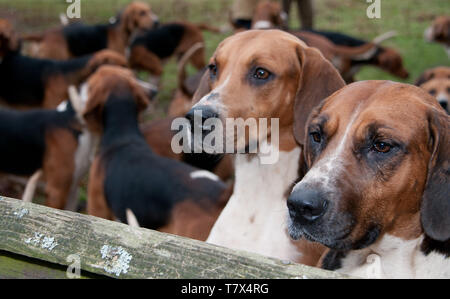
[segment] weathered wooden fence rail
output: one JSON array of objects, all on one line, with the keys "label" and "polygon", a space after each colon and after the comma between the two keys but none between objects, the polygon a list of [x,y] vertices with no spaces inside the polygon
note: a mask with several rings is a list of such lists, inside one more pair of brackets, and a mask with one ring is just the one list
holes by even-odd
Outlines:
[{"label": "weathered wooden fence rail", "polygon": [[0,278],[25,278],[29,277],[54,278],[65,278],[68,267],[76,268],[79,261],[82,277],[145,278],[268,278],[344,278],[345,276],[332,272],[297,264],[289,263],[255,254],[232,250],[189,239],[141,228],[135,228],[122,224],[71,212],[52,209],[42,206],[0,196]]}]

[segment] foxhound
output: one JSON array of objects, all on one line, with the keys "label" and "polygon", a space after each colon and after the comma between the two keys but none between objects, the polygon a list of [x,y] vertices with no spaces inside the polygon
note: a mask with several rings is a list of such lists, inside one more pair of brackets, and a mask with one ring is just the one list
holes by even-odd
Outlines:
[{"label": "foxhound", "polygon": [[[315,49],[309,47],[291,34],[278,30],[252,30],[239,33],[226,39],[219,45],[210,61],[209,69],[203,78],[193,100],[195,104],[186,117],[192,121],[197,111],[202,111],[204,116],[224,119],[266,119],[268,124],[279,120],[279,144],[272,143],[270,133],[259,136],[246,136],[243,143],[234,140],[234,152],[245,151],[251,140],[267,145],[275,151],[279,151],[279,159],[272,164],[264,164],[259,161],[264,158],[264,153],[235,154],[235,186],[233,194],[214,226],[207,241],[215,244],[254,252],[284,259],[297,261],[307,264],[315,264],[322,253],[323,247],[305,242],[293,243],[287,234],[286,217],[287,212],[286,197],[289,188],[298,175],[298,161],[301,149],[294,136],[303,134],[305,122],[310,112],[319,102],[335,91],[344,86],[344,82],[335,68]],[[294,114],[303,116],[294,120]],[[242,148],[237,148],[238,143],[242,143]],[[192,129],[196,130],[194,122]],[[224,133],[228,129],[224,126]]]},{"label": "foxhound", "polygon": [[351,275],[372,278],[450,278],[450,229],[449,166],[450,118],[434,98],[421,89],[415,86],[387,81],[362,81],[347,86],[326,99],[311,115],[306,125],[304,137],[304,149],[301,168],[307,173],[294,187],[288,200],[289,214],[289,232],[294,239],[303,238],[323,244],[330,248],[318,264],[323,268],[343,272]]}]

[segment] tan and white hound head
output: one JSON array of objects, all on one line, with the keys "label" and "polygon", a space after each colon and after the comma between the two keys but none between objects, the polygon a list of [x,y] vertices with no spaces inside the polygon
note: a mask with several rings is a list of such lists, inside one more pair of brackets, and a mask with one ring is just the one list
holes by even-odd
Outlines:
[{"label": "tan and white hound head", "polygon": [[448,113],[450,113],[450,109],[449,105],[450,99],[450,67],[440,66],[427,70],[416,80],[415,85],[420,87],[424,89],[431,95],[436,98],[443,108],[447,110]]},{"label": "tan and white hound head", "polygon": [[439,16],[433,21],[432,25],[425,30],[424,35],[425,39],[430,42],[435,42],[442,43],[448,46],[450,46],[450,16]]},{"label": "tan and white hound head", "polygon": [[433,79],[421,85],[420,87],[427,91],[429,94],[436,98],[439,103],[447,112],[448,113],[450,113],[450,109],[449,105],[450,99],[450,79],[442,79],[436,78],[438,79]]},{"label": "tan and white hound head", "polygon": [[450,118],[434,99],[423,90],[414,86],[386,81],[365,81],[352,84],[342,89],[323,102],[311,115],[306,126],[303,167],[307,172],[300,182],[296,184],[288,200],[290,216],[289,233],[295,239],[303,237],[319,242],[330,248],[343,251],[365,248],[386,234],[406,239],[418,238],[423,232],[433,240],[445,241],[450,238],[450,200],[449,196],[450,152]]},{"label": "tan and white hound head", "polygon": [[282,11],[280,3],[272,1],[262,1],[258,3],[258,4],[255,10],[252,20],[252,24],[251,29],[268,29],[281,28],[287,20],[287,14],[283,11]]},{"label": "tan and white hound head", "polygon": [[113,65],[123,67],[125,68],[128,67],[128,63],[124,55],[112,50],[106,49],[94,53],[86,66],[81,79],[84,81],[99,68],[104,65]]},{"label": "tan and white hound head", "polygon": [[[310,112],[320,101],[328,96],[333,92],[344,86],[344,82],[335,68],[316,49],[308,47],[301,41],[292,35],[279,30],[250,30],[233,35],[222,42],[216,50],[209,63],[209,70],[205,74],[196,93],[192,99],[195,104],[186,117],[192,121],[194,117],[194,112],[200,110],[204,119],[215,117],[223,120],[227,118],[247,120],[253,118],[257,119],[266,118],[270,127],[270,119],[279,118],[280,142],[280,150],[290,150],[296,146],[293,134],[303,135],[303,127]],[[261,142],[266,136],[251,136],[243,142],[247,146],[250,140]],[[297,115],[303,115],[294,122],[294,109]],[[226,130],[226,121],[223,129]],[[235,145],[238,144],[235,137]]]},{"label": "tan and white hound head", "polygon": [[157,25],[158,21],[158,17],[152,12],[151,8],[146,2],[139,1],[132,2],[125,8],[120,17],[122,25],[126,32],[130,35],[134,33],[139,30],[148,30]]},{"label": "tan and white hound head", "polygon": [[87,125],[89,130],[97,134],[102,132],[103,128],[103,112],[107,101],[110,95],[114,93],[125,94],[130,95],[128,99],[136,101],[136,108],[138,113],[146,109],[150,102],[148,92],[135,77],[131,70],[117,66],[104,65],[99,68],[88,80],[83,86],[81,92],[81,100],[86,104],[82,115]]}]

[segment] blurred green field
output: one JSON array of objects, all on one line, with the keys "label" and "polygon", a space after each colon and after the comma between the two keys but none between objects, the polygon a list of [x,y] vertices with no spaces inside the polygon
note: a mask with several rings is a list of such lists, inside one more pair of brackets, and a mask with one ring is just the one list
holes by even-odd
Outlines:
[{"label": "blurred green field", "polygon": [[[348,34],[368,40],[387,31],[394,30],[398,31],[398,36],[385,42],[385,46],[393,47],[399,50],[404,58],[404,63],[412,76],[403,82],[411,83],[427,68],[439,65],[450,65],[450,61],[440,45],[423,42],[423,31],[437,15],[450,14],[450,1],[434,0],[381,0],[381,19],[369,19],[366,15],[367,4],[365,0],[314,0],[316,14],[315,25],[316,29],[333,30]],[[20,32],[28,33],[37,32],[59,24],[58,14],[66,11],[68,4],[65,0],[0,0],[0,17],[5,17],[12,20]],[[228,10],[233,0],[144,0],[152,5],[153,10],[158,14],[162,22],[181,20],[206,23],[219,27],[227,24],[228,18]],[[87,23],[106,22],[110,17],[115,15],[129,0],[81,0],[81,12],[82,20]],[[176,87],[176,65],[172,60],[165,68],[155,118],[163,115]],[[367,66],[357,76],[357,80],[380,79],[403,81],[376,68]],[[207,55],[211,56],[219,42],[228,35],[205,32]],[[291,28],[298,28],[299,24],[295,9],[292,9]]]}]

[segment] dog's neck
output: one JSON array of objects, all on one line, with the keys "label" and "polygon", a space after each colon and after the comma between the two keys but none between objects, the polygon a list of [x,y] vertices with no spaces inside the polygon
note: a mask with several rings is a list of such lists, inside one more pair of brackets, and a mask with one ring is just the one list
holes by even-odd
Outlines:
[{"label": "dog's neck", "polygon": [[300,255],[287,234],[286,225],[288,212],[286,204],[286,199],[289,188],[298,175],[298,162],[301,150],[297,147],[288,152],[280,151],[278,161],[273,164],[261,165],[259,155],[237,154],[235,162],[235,181],[234,192],[232,196],[216,222],[209,236],[207,242],[232,248],[254,252],[287,260],[297,260]]},{"label": "dog's neck", "polygon": [[130,138],[143,137],[139,129],[137,108],[135,102],[128,99],[124,99],[120,97],[110,96],[105,105],[103,113],[103,134],[101,140],[101,148],[106,147],[120,143],[124,143],[128,142]]},{"label": "dog's neck", "polygon": [[341,267],[338,271],[357,277],[370,278],[450,278],[450,257],[447,256],[434,250],[424,254],[423,248],[424,234],[417,238],[406,240],[386,233],[381,239],[372,245],[364,249],[351,251],[340,261]]},{"label": "dog's neck", "polygon": [[126,49],[129,43],[131,36],[131,34],[124,23],[120,22],[110,25],[108,33],[109,37],[108,46],[109,49],[114,50],[120,53],[125,54]]}]

